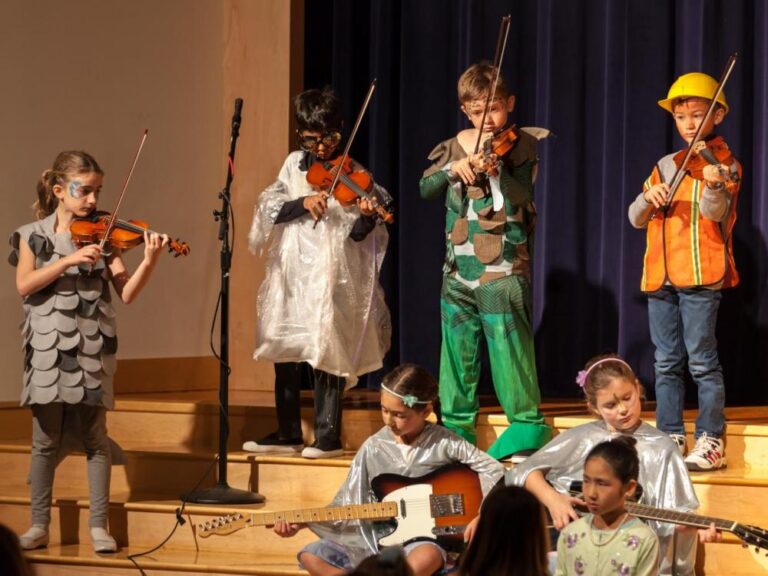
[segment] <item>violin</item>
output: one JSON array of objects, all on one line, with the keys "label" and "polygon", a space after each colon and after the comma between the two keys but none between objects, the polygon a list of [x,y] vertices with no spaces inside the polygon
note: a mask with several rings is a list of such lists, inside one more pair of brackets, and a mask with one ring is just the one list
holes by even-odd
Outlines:
[{"label": "violin", "polygon": [[[148,223],[138,220],[117,220],[110,230],[110,226],[112,222],[112,216],[109,212],[101,211],[94,211],[90,216],[75,219],[70,226],[70,231],[73,241],[78,247],[103,241],[108,230],[110,231],[106,242],[117,248],[124,250],[137,246],[143,242],[145,232],[157,233],[150,229]],[[189,244],[177,240],[169,240],[168,249],[174,256],[187,255],[190,251]]]},{"label": "violin", "polygon": [[[728,166],[732,165],[735,159],[722,137],[718,136],[710,139],[697,141],[693,147],[691,156],[686,166],[686,171],[693,177],[697,179],[704,179],[703,170],[705,166],[710,165],[720,166],[721,165]],[[729,169],[719,168],[720,174],[726,178],[725,186],[730,192],[739,184],[739,173],[732,173]],[[675,154],[674,159],[676,165],[679,169],[686,155],[686,150],[682,150]]]},{"label": "violin", "polygon": [[353,169],[351,157],[341,155],[333,160],[324,161],[319,160],[312,164],[309,169],[306,177],[309,184],[322,190],[329,190],[335,180],[336,184],[331,193],[342,206],[350,206],[356,203],[358,198],[371,200],[378,216],[386,223],[392,223],[394,219],[392,211],[391,200],[375,198],[372,176],[365,171]]}]

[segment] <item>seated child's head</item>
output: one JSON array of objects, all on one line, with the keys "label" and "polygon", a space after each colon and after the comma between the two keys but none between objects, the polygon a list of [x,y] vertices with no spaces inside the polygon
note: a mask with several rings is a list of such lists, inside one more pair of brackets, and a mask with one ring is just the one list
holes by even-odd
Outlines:
[{"label": "seated child's head", "polygon": [[461,110],[465,113],[475,129],[491,132],[496,132],[506,127],[509,113],[513,112],[515,101],[515,96],[511,94],[502,76],[499,75],[493,100],[485,120],[485,127],[482,126],[483,114],[489,93],[493,91],[493,83],[497,69],[490,62],[480,62],[469,67],[460,77],[458,83],[458,95],[461,106]]},{"label": "seated child's head", "polygon": [[427,370],[415,364],[402,364],[391,371],[384,377],[381,386],[381,409],[384,422],[396,437],[409,444],[424,428],[426,419],[433,410],[433,403],[437,396],[437,382]]},{"label": "seated child's head", "polygon": [[605,421],[609,430],[631,434],[640,424],[641,401],[645,391],[630,366],[616,354],[596,357],[588,361],[584,369],[578,373],[576,381],[583,390],[590,410]]},{"label": "seated child's head", "polygon": [[327,87],[321,90],[317,89],[308,90],[295,97],[294,102],[295,116],[297,123],[297,134],[300,147],[304,150],[315,154],[322,159],[327,159],[332,155],[341,140],[342,120],[341,104],[334,91]]},{"label": "seated child's head", "polygon": [[522,575],[535,574],[547,574],[547,556],[549,539],[544,508],[535,496],[524,488],[516,486],[507,486],[492,491],[483,503],[479,522],[472,541],[462,557],[459,572],[460,576],[486,576],[490,574],[518,574]]},{"label": "seated child's head", "polygon": [[638,454],[635,447],[636,439],[630,436],[619,436],[609,441],[603,442],[595,446],[586,457],[583,476],[583,496],[591,513],[600,516],[608,516],[625,513],[624,500],[633,496],[638,486],[639,466]]},{"label": "seated child's head", "polygon": [[[678,132],[689,145],[703,119],[716,91],[718,83],[715,79],[705,73],[693,72],[681,76],[671,85],[666,99],[658,101],[659,106],[672,113]],[[721,91],[713,114],[702,130],[700,137],[704,138],[712,132],[715,126],[722,122],[729,109],[724,92]]]}]

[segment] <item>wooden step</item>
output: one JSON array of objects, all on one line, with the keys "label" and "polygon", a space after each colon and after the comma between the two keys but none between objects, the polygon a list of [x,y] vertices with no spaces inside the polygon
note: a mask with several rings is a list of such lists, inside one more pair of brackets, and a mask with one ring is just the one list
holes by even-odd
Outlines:
[{"label": "wooden step", "polygon": [[[292,576],[307,573],[298,568],[295,557],[272,552],[264,548],[256,558],[251,554],[208,552],[185,551],[164,548],[148,556],[136,558],[136,563],[153,574],[195,576],[208,576],[215,574],[251,575],[260,576]],[[138,574],[135,564],[128,559],[129,555],[144,551],[143,549],[125,548],[114,554],[96,555],[88,544],[72,544],[61,546],[54,546],[44,549],[28,552],[27,557],[34,566],[36,576],[70,576],[74,573],[113,576],[125,576]]]},{"label": "wooden step", "polygon": [[[213,534],[207,537],[197,536],[198,526],[215,518],[237,513],[252,512],[265,513],[282,512],[300,508],[295,501],[289,502],[274,501],[259,505],[223,506],[186,504],[181,511],[182,502],[175,500],[136,499],[131,495],[115,495],[110,503],[109,518],[110,531],[122,549],[149,550],[163,542],[172,533],[179,512],[185,520],[185,525],[177,527],[164,547],[168,549],[229,553],[248,553],[256,557],[265,550],[291,558],[305,545],[317,538],[308,530],[302,530],[294,538],[281,538],[270,529],[263,526],[245,529],[226,535]],[[56,497],[53,504],[50,528],[51,545],[90,544],[88,522],[88,499]],[[29,497],[0,497],[0,514],[5,524],[18,533],[22,533],[30,526]]]},{"label": "wooden step", "polygon": [[[330,501],[346,477],[353,453],[346,453],[343,457],[329,459],[307,460],[298,455],[257,455],[240,451],[228,454],[227,479],[229,485],[236,488],[258,492],[270,499],[306,502],[310,505],[322,505]],[[118,454],[114,453],[110,488],[112,494],[131,493],[152,494],[166,498],[176,498],[192,489],[201,480],[200,489],[215,485],[218,463],[214,464],[215,453],[211,452],[185,452],[176,446],[149,446],[132,445]],[[0,483],[0,494],[4,493],[4,487],[24,486],[30,467],[30,447],[27,441],[0,441],[0,468],[6,472]],[[54,495],[63,487],[79,486],[83,495],[87,495],[87,464],[85,454],[72,452],[58,465],[54,482]]]}]

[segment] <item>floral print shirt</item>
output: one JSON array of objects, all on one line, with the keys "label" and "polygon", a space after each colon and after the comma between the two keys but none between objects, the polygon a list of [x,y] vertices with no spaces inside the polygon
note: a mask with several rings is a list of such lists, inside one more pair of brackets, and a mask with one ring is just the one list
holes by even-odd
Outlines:
[{"label": "floral print shirt", "polygon": [[638,518],[630,517],[615,530],[602,530],[592,527],[592,515],[589,514],[565,527],[560,534],[557,547],[558,566],[554,576],[654,576],[658,573],[659,551],[659,543],[656,534]]}]

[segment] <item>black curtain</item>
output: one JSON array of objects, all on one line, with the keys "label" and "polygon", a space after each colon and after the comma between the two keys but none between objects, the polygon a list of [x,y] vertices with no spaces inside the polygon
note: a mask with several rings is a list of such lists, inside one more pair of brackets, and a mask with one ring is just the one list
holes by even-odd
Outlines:
[{"label": "black curtain", "polygon": [[[573,376],[591,356],[613,350],[623,354],[648,384],[653,382],[653,351],[649,336],[645,296],[639,290],[645,235],[630,226],[625,212],[659,157],[684,147],[669,114],[656,105],[677,75],[698,70],[719,78],[730,54],[737,51],[740,57],[725,91],[732,108],[720,131],[745,168],[735,234],[735,253],[743,284],[725,293],[717,326],[729,404],[765,402],[768,397],[768,295],[766,289],[768,206],[765,196],[768,161],[768,7],[764,0],[307,0],[306,5],[305,87],[333,86],[344,101],[346,126],[351,127],[370,80],[378,78],[377,92],[351,151],[395,197],[398,209],[382,279],[393,318],[394,339],[385,370],[401,362],[419,362],[437,374],[440,344],[440,294],[444,209],[441,202],[421,201],[417,186],[431,147],[469,125],[459,111],[455,81],[472,62],[493,58],[501,16],[512,14],[512,25],[502,70],[518,101],[512,119],[520,126],[543,126],[555,134],[540,144],[540,167],[535,195],[539,212],[534,260],[534,294],[537,361],[543,394],[550,396],[577,396]],[[380,374],[368,379],[375,386]]]}]

